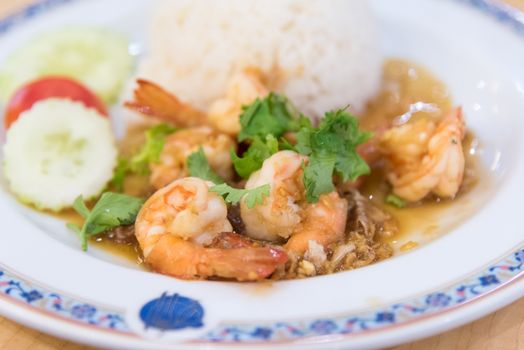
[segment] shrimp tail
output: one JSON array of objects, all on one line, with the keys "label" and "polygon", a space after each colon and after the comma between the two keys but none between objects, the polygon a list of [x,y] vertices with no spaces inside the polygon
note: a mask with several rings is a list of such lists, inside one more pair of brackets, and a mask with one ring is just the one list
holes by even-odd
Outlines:
[{"label": "shrimp tail", "polygon": [[270,247],[263,247],[246,237],[232,232],[227,232],[219,235],[212,244],[212,248],[215,248],[212,253],[218,255],[216,260],[224,264],[215,264],[214,268],[217,274],[223,277],[229,278],[228,274],[232,274],[232,277],[243,280],[258,280],[263,279],[271,275],[276,269],[279,266],[286,263],[288,259],[287,253],[282,250]]},{"label": "shrimp tail", "polygon": [[144,115],[154,117],[181,127],[191,127],[207,125],[207,115],[203,112],[181,101],[175,96],[158,85],[146,80],[138,79],[136,88],[134,92],[134,101],[125,102],[124,106],[129,109]]},{"label": "shrimp tail", "polygon": [[347,200],[340,197],[338,193],[333,192],[321,196],[319,203],[311,204],[306,210],[306,214],[307,218],[302,223],[303,228],[293,234],[285,245],[286,250],[296,255],[302,255],[308,250],[310,242],[313,241],[326,248],[331,244],[341,240],[344,238],[348,212],[348,204]]},{"label": "shrimp tail", "polygon": [[284,264],[288,261],[288,256],[286,252],[282,250],[270,247],[261,247],[259,248],[234,248],[226,251],[218,250],[213,250],[209,253],[216,256],[215,262],[212,266],[212,271],[211,275],[219,276],[225,278],[232,278],[241,281],[255,281],[262,280],[268,277],[280,266]]}]

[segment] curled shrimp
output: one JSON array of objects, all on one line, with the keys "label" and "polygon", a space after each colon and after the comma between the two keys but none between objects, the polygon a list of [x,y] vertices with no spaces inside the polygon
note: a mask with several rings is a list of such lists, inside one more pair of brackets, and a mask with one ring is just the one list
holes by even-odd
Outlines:
[{"label": "curled shrimp", "polygon": [[269,92],[267,88],[263,85],[260,72],[256,69],[248,68],[232,77],[227,89],[227,93],[225,97],[214,102],[210,107],[208,111],[208,120],[213,127],[220,131],[231,135],[235,135],[239,133],[241,128],[239,118],[242,112],[242,107],[250,104],[258,98],[266,96]]},{"label": "curled shrimp", "polygon": [[135,234],[143,252],[145,260],[155,271],[180,278],[189,279],[216,277],[235,279],[242,281],[252,281],[264,279],[273,273],[275,269],[287,261],[287,253],[274,248],[259,246],[244,237],[231,233],[232,228],[227,218],[227,206],[221,197],[209,191],[211,183],[195,178],[185,178],[176,181],[157,192],[147,200],[140,212],[135,223]]},{"label": "curled shrimp", "polygon": [[251,237],[269,241],[279,241],[286,240],[285,249],[289,252],[296,255],[303,255],[312,241],[325,248],[330,244],[343,239],[347,219],[348,203],[335,192],[322,195],[318,203],[312,204],[307,202],[305,198],[305,191],[302,178],[302,166],[307,158],[291,151],[281,151],[266,160],[260,170],[252,175],[246,185],[247,190],[269,183],[271,187],[270,195],[265,199],[263,204],[250,209],[245,203],[241,202],[241,215],[245,225],[247,234]]},{"label": "curled shrimp", "polygon": [[163,187],[175,180],[188,176],[187,161],[187,157],[202,147],[212,169],[217,172],[220,176],[227,180],[233,178],[233,171],[230,150],[235,148],[235,143],[229,136],[218,133],[207,127],[185,129],[177,132],[167,138],[160,156],[159,163],[151,163],[151,174],[150,181],[155,188],[158,189]]},{"label": "curled shrimp", "polygon": [[465,165],[465,158],[462,144],[465,134],[465,126],[461,109],[457,108],[437,124],[431,120],[423,119],[410,124],[406,124],[387,131],[382,138],[380,146],[382,153],[386,156],[387,164],[387,177],[393,188],[394,193],[400,197],[413,202],[424,198],[431,193],[441,197],[455,197],[462,183]]},{"label": "curled shrimp", "polygon": [[342,240],[345,236],[345,232],[348,209],[348,204],[346,200],[341,198],[335,191],[321,196],[318,203],[306,205],[303,214],[304,219],[295,230],[285,245],[285,250],[299,255],[304,253],[309,249],[311,242],[315,242],[324,248],[333,243]]},{"label": "curled shrimp", "polygon": [[242,107],[253,102],[258,98],[266,96],[270,91],[263,85],[260,71],[253,68],[247,68],[237,74],[232,76],[227,88],[226,96],[212,103],[207,113],[181,101],[174,95],[154,83],[141,79],[137,80],[137,87],[134,92],[133,100],[125,103],[126,107],[133,111],[160,119],[181,127],[211,126],[220,132],[232,135],[237,135],[241,129],[239,118],[242,112]]}]

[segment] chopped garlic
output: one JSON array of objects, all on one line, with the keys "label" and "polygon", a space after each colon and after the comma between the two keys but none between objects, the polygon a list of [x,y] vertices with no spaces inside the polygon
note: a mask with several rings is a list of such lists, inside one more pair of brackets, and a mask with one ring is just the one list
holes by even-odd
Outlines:
[{"label": "chopped garlic", "polygon": [[317,269],[321,267],[326,262],[327,258],[327,256],[325,252],[324,247],[314,240],[309,240],[308,245],[308,249],[305,254],[304,256],[305,260],[309,261],[309,262],[313,263],[316,268]]},{"label": "chopped garlic", "polygon": [[299,275],[308,276],[312,276],[316,275],[316,269],[314,264],[306,260],[302,260],[299,264],[298,270],[297,271]]}]

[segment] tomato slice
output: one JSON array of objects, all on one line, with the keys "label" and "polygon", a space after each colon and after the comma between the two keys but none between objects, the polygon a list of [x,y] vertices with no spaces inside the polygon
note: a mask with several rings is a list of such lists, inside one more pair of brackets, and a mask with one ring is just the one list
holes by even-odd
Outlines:
[{"label": "tomato slice", "polygon": [[92,92],[86,87],[80,83],[72,79],[64,77],[45,77],[29,83],[17,90],[7,105],[4,120],[5,129],[8,129],[19,117],[25,111],[31,109],[34,104],[39,101],[50,98],[67,98],[82,103],[87,107],[95,109],[103,116],[108,116],[108,112],[106,107],[102,101]]}]

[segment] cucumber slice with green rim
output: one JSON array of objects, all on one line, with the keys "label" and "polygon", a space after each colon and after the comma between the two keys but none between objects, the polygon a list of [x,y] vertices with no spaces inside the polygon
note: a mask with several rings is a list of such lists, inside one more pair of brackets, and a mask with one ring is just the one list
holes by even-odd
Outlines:
[{"label": "cucumber slice with green rim", "polygon": [[94,198],[102,192],[112,177],[117,163],[118,152],[109,120],[80,103],[64,99],[48,99],[35,104],[32,109],[23,113],[7,132],[7,140],[4,146],[4,173],[12,191],[22,202],[33,205],[38,209],[44,209],[56,211],[72,206],[76,198],[81,195],[86,199]]},{"label": "cucumber slice with green rim", "polygon": [[26,83],[44,76],[66,76],[82,82],[107,103],[111,104],[115,102],[123,86],[133,67],[133,58],[129,52],[129,43],[122,35],[108,30],[91,28],[64,28],[58,31],[49,32],[36,37],[24,46],[14,52],[2,65],[0,73],[0,100],[5,103],[17,89]]}]

